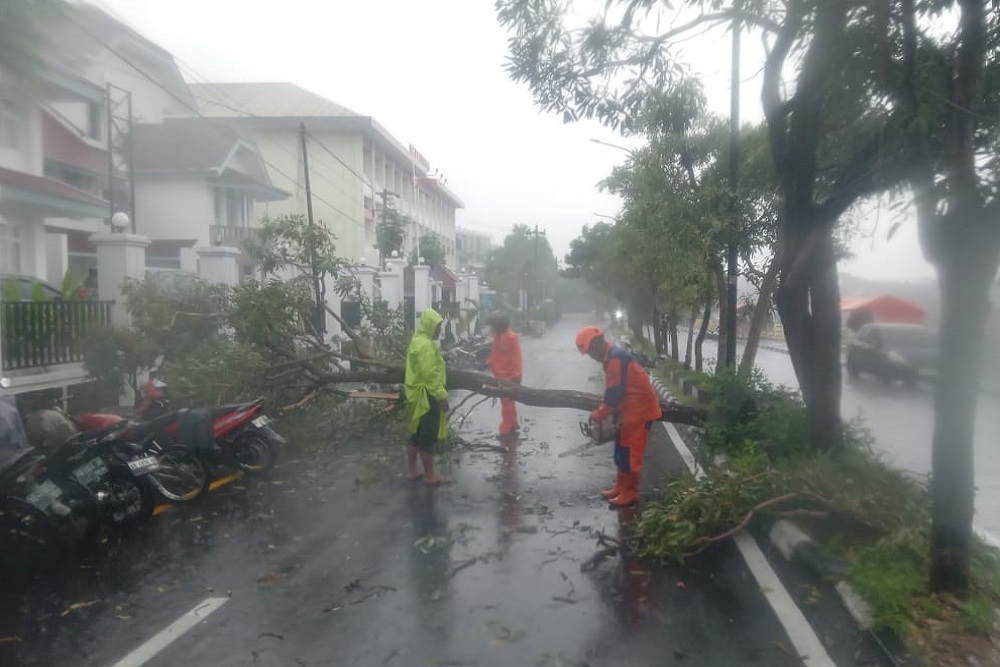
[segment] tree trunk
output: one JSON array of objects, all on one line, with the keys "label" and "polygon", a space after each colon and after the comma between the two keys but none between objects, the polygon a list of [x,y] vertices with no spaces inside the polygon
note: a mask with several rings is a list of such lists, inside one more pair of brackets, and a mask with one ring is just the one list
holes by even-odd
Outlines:
[{"label": "tree trunk", "polygon": [[642,334],[643,318],[637,314],[632,310],[627,311],[628,326],[635,340],[642,340]]},{"label": "tree trunk", "polygon": [[722,372],[726,366],[724,365],[727,336],[731,333],[727,330],[725,313],[727,312],[728,304],[725,276],[721,265],[716,262],[713,268],[715,274],[716,286],[718,293],[719,312],[718,335],[718,346],[716,358],[716,372]]},{"label": "tree trunk", "polygon": [[739,367],[739,373],[746,376],[754,367],[756,355],[763,326],[768,319],[768,315],[770,311],[771,298],[777,279],[779,264],[776,256],[771,262],[764,276],[749,328],[746,344]]},{"label": "tree trunk", "polygon": [[[465,390],[495,398],[509,398],[526,405],[549,408],[564,408],[591,411],[597,408],[604,399],[599,395],[571,390],[541,389],[499,381],[491,375],[475,371],[459,369],[447,369],[448,390]],[[358,365],[370,363],[374,368],[321,375],[314,383],[316,387],[347,382],[353,383],[366,382],[381,384],[402,384],[404,379],[404,366],[400,363],[369,362],[364,360],[351,360]],[[661,403],[663,421],[693,425],[698,425],[707,419],[707,412],[702,408],[673,402]]]},{"label": "tree trunk", "polygon": [[685,354],[684,363],[684,369],[690,369],[691,367],[693,342],[694,340],[694,331],[697,321],[697,311],[692,309],[687,333]]},{"label": "tree trunk", "polygon": [[678,325],[677,321],[678,317],[676,313],[672,313],[670,317],[671,356],[674,361],[679,361],[679,346]]},{"label": "tree trunk", "polygon": [[710,291],[706,292],[705,305],[700,328],[695,343],[695,369],[698,373],[703,371],[703,345],[707,332],[710,320],[713,297]]},{"label": "tree trunk", "polygon": [[[968,590],[975,486],[973,446],[976,408],[982,376],[982,356],[985,327],[990,311],[988,291],[997,269],[997,243],[989,240],[975,241],[982,235],[972,233],[965,224],[960,239],[958,228],[951,232],[950,247],[942,252],[938,264],[938,276],[942,303],[937,382],[935,393],[935,421],[932,445],[932,504],[931,565],[929,586],[932,591],[963,593]],[[942,221],[942,227],[955,228],[960,226]]]},{"label": "tree trunk", "polygon": [[665,343],[663,339],[663,333],[659,323],[660,318],[659,311],[655,306],[652,310],[653,324],[653,331],[654,345],[658,354],[662,354],[665,349]]},{"label": "tree trunk", "polygon": [[[782,264],[784,283],[776,290],[775,299],[785,332],[790,355],[801,390],[814,445],[820,450],[836,450],[842,445],[842,424],[840,416],[840,404],[842,384],[840,342],[840,299],[832,233],[829,227],[819,224],[799,226],[786,234]],[[803,229],[810,230],[807,236],[802,234]]]}]

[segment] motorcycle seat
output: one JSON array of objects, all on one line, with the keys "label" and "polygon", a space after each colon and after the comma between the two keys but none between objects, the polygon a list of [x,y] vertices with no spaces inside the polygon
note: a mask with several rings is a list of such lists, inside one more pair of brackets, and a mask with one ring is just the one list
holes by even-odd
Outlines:
[{"label": "motorcycle seat", "polygon": [[127,437],[134,440],[141,440],[153,434],[160,432],[169,424],[176,421],[180,418],[181,411],[175,411],[147,420],[139,422],[133,422],[126,432]]},{"label": "motorcycle seat", "polygon": [[251,408],[255,404],[263,399],[256,399],[256,400],[243,403],[215,406],[203,409],[214,418],[221,415]]},{"label": "motorcycle seat", "polygon": [[66,440],[63,446],[70,446],[86,442],[100,440],[109,435],[124,428],[127,424],[128,420],[123,419],[113,424],[99,428],[77,433]]}]

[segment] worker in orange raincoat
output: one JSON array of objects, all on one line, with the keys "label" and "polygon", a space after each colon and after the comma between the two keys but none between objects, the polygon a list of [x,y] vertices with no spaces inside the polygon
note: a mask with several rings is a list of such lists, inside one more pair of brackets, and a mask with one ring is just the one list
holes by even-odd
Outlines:
[{"label": "worker in orange raincoat", "polygon": [[662,414],[658,395],[645,370],[632,354],[607,342],[603,330],[595,326],[584,326],[576,335],[576,346],[580,352],[603,364],[606,380],[606,388],[602,404],[591,414],[591,418],[598,421],[617,414],[621,428],[615,443],[614,457],[617,473],[615,485],[600,492],[613,506],[624,507],[637,502],[641,470],[650,427]]},{"label": "worker in orange raincoat", "polygon": [[[491,331],[492,339],[491,350],[486,363],[497,379],[519,384],[522,379],[522,357],[519,337],[510,327],[509,318],[506,313],[499,311],[490,315],[486,322]],[[519,425],[515,400],[503,398],[501,402],[501,411],[502,419],[499,430],[501,436],[509,436],[519,429]]]}]

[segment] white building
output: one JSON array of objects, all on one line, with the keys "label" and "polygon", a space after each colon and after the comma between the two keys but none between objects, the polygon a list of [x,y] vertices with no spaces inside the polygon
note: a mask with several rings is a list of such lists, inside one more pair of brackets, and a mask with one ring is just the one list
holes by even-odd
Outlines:
[{"label": "white building", "polygon": [[[86,139],[104,152],[101,160],[89,160],[87,169],[68,174],[61,164],[52,166],[61,176],[71,175],[88,183],[98,183],[104,198],[110,198],[108,148],[119,140],[118,153],[131,172],[131,184],[127,172],[116,174],[117,188],[129,194],[115,195],[114,208],[126,211],[133,219],[132,231],[152,239],[145,256],[149,267],[199,272],[196,248],[214,245],[238,246],[256,224],[254,204],[289,196],[272,185],[266,167],[253,143],[243,140],[226,122],[177,117],[192,114],[198,107],[171,53],[96,7],[84,4],[52,29],[52,59],[101,91],[101,97],[83,103],[76,101],[53,105],[62,124],[83,134]],[[96,271],[96,251],[88,236],[106,227],[101,219],[69,232],[66,267],[84,275]],[[119,125],[119,136],[110,136],[109,106]],[[244,271],[249,271],[249,263],[243,258]]]},{"label": "white building", "polygon": [[[149,268],[177,269],[200,274],[196,248],[210,246],[239,247],[253,232],[258,223],[253,216],[256,203],[284,200],[289,195],[271,185],[267,168],[253,144],[243,139],[225,124],[197,118],[176,118],[157,124],[140,124],[135,127],[134,145],[135,153],[134,173],[137,211],[135,232],[152,238],[145,254]],[[248,257],[241,260],[241,275],[250,276],[254,266]]]},{"label": "white building", "polygon": [[338,251],[350,260],[374,259],[375,229],[384,198],[393,198],[397,210],[415,221],[406,238],[406,249],[413,248],[419,235],[437,234],[445,249],[449,266],[456,266],[455,211],[464,204],[440,179],[429,175],[429,164],[413,147],[406,148],[371,117],[362,115],[290,83],[209,83],[190,86],[203,116],[227,120],[243,135],[255,141],[269,166],[275,186],[292,193],[292,198],[258,207],[259,215],[306,214],[304,159],[300,131],[305,127],[314,217],[328,226],[338,238]]},{"label": "white building", "polygon": [[[30,82],[15,80],[0,71],[0,273],[11,274],[60,286],[66,264],[68,235],[78,228],[92,228],[108,210],[108,203],[92,191],[95,184],[83,177],[89,160],[100,159],[102,152],[91,139],[62,120],[52,107],[57,104],[99,104],[103,91],[60,69],[50,69]],[[65,300],[38,304],[21,302],[22,296],[14,293],[7,302],[7,289],[0,296],[0,372],[13,381],[13,392],[47,388],[82,381],[86,376],[75,341],[87,328],[109,321],[111,305]],[[49,176],[61,170],[68,178],[80,171],[79,187]],[[20,279],[5,275],[4,284],[13,284]]]},{"label": "white building", "polygon": [[456,231],[456,247],[459,267],[466,268],[478,272],[482,270],[486,263],[489,253],[493,247],[490,236],[486,233],[460,227]]}]

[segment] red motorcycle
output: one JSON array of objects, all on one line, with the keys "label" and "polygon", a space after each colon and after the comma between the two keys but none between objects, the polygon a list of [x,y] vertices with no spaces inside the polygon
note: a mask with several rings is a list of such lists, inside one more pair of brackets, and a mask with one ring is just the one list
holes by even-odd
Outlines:
[{"label": "red motorcycle", "polygon": [[[273,421],[264,412],[264,399],[237,404],[171,412],[165,384],[157,379],[151,379],[144,385],[141,399],[134,413],[134,423],[121,436],[145,447],[176,451],[176,447],[185,447],[206,463],[208,469],[224,466],[250,473],[261,473],[270,470],[277,461],[279,449],[286,441],[268,425]],[[73,418],[81,430],[99,429],[110,425],[121,417],[102,413],[85,413]]]}]

